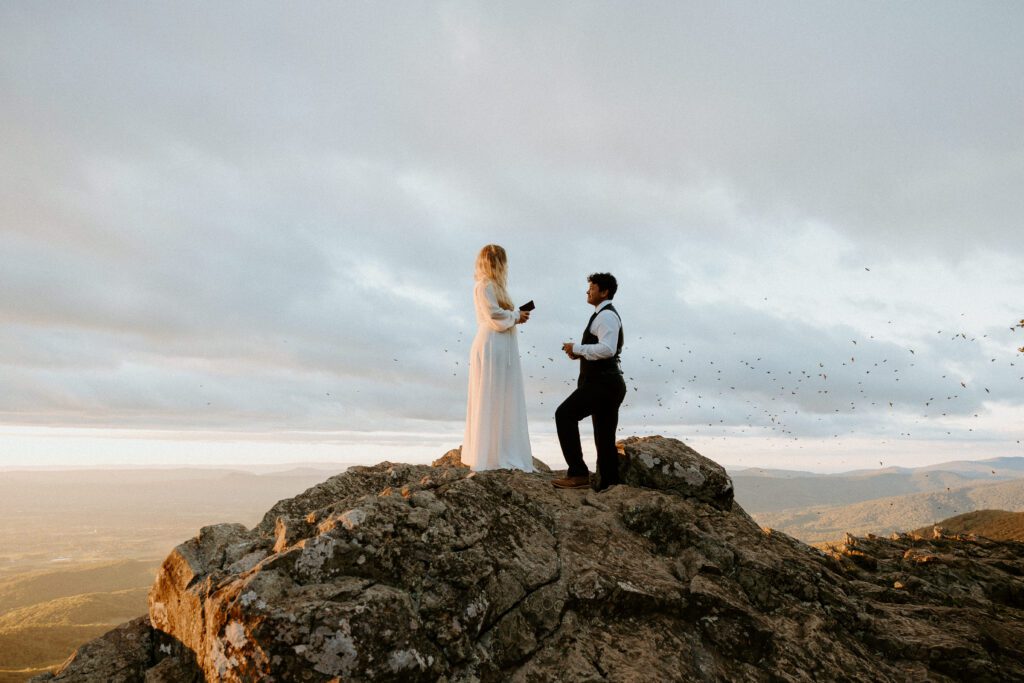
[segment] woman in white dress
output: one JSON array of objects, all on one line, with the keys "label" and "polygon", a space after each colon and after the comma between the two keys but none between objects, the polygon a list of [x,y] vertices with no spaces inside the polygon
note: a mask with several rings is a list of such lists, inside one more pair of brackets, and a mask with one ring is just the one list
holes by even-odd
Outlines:
[{"label": "woman in white dress", "polygon": [[508,468],[513,468],[529,472],[533,471],[531,450],[528,431],[524,390],[516,326],[529,320],[529,312],[516,310],[506,290],[507,258],[505,250],[500,246],[491,244],[482,248],[476,260],[474,300],[478,330],[471,349],[466,425],[461,456],[461,461],[475,471]]}]

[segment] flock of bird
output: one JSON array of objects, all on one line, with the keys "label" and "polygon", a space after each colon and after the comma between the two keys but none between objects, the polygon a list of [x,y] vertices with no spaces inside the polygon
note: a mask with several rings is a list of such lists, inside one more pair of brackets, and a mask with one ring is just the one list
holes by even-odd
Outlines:
[{"label": "flock of bird", "polygon": [[[975,431],[968,421],[979,417],[984,401],[996,399],[987,380],[1017,375],[1018,382],[1024,379],[1017,365],[1024,346],[1002,354],[987,334],[976,336],[964,331],[937,330],[940,342],[977,346],[969,350],[974,367],[958,366],[951,358],[963,359],[964,349],[940,349],[932,342],[925,348],[900,348],[871,336],[849,340],[849,352],[837,347],[810,363],[794,364],[794,358],[753,354],[746,357],[722,355],[727,347],[693,349],[685,341],[675,345],[649,341],[638,335],[623,348],[623,364],[630,392],[621,409],[620,424],[632,434],[655,433],[668,425],[707,438],[724,438],[737,434],[769,436],[796,441],[809,436],[841,439],[858,433],[864,423],[848,419],[869,412],[877,424],[871,430],[883,438],[918,437],[915,425],[926,425],[926,437],[942,432],[951,436]],[[575,387],[575,364],[556,362],[560,354],[524,344],[523,365],[527,381],[528,402],[534,400],[554,412],[554,407]],[[1005,365],[1009,373],[977,372],[983,354],[993,369]],[[466,371],[466,360],[457,358],[454,376]],[[1024,328],[1024,319],[1009,329]],[[463,346],[461,332],[456,347]]]}]

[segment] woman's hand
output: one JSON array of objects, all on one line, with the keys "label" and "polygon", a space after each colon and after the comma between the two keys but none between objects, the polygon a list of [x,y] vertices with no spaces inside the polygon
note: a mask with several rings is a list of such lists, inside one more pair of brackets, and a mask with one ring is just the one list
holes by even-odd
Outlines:
[{"label": "woman's hand", "polygon": [[520,311],[520,314],[516,322],[520,324],[524,323],[529,320],[530,315],[530,311]]}]

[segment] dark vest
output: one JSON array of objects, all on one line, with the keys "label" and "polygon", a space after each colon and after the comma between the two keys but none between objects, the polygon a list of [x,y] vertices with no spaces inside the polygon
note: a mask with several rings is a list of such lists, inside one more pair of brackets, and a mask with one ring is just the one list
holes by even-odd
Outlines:
[{"label": "dark vest", "polygon": [[590,331],[591,326],[599,313],[605,310],[611,311],[619,318],[620,326],[616,351],[614,357],[591,361],[580,358],[580,379],[612,374],[621,376],[620,355],[623,347],[624,339],[623,328],[620,316],[613,306],[609,304],[592,315],[583,333],[581,344],[587,345],[597,343],[600,339]]}]

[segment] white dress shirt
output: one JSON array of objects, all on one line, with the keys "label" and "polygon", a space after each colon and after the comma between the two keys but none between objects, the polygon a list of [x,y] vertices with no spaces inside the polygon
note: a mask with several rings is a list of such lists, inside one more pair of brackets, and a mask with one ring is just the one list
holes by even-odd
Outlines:
[{"label": "white dress shirt", "polygon": [[573,353],[584,358],[589,361],[593,361],[613,357],[616,353],[621,322],[615,312],[603,310],[611,304],[611,300],[604,300],[596,308],[598,313],[590,327],[590,331],[598,338],[598,342],[591,344],[574,343],[573,348]]}]

